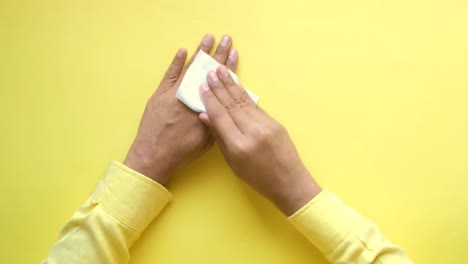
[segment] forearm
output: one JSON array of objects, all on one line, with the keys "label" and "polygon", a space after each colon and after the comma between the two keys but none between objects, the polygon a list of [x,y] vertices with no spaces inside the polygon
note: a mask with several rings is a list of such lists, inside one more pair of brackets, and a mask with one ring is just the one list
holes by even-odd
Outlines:
[{"label": "forearm", "polygon": [[94,193],[81,208],[76,211],[69,222],[63,227],[58,241],[51,249],[45,263],[127,263],[130,257],[129,250],[141,233],[167,203],[171,197],[170,193],[163,187],[150,179],[116,162],[111,162],[106,172],[105,178],[101,182]]},{"label": "forearm", "polygon": [[413,263],[403,250],[389,241],[382,235],[377,227],[374,223],[343,203],[335,196],[326,190],[324,190],[312,200],[289,218],[290,222],[310,240],[324,255],[331,263],[382,263],[386,264],[395,263]]}]

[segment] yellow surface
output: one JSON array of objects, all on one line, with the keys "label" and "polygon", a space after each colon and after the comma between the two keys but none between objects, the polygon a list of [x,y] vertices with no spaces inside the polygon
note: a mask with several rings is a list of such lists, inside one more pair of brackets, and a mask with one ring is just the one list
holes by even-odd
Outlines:
[{"label": "yellow surface", "polygon": [[[245,85],[261,97],[261,105],[288,128],[305,162],[319,182],[333,191],[346,202],[377,222],[383,232],[408,252],[417,263],[460,263],[465,260],[468,241],[468,72],[468,5],[466,1],[374,1],[370,0],[352,1],[189,1],[160,0],[156,1],[34,1],[2,0],[0,4],[0,153],[1,237],[0,263],[36,263],[46,256],[61,227],[92,191],[110,159],[122,160],[133,138],[146,100],[155,88],[172,56],[179,47],[188,47],[191,52],[203,33],[212,32],[219,38],[225,32],[232,34],[241,58],[239,76]],[[216,148],[207,155],[180,171],[170,186],[175,200],[148,229],[132,251],[134,263],[324,263],[318,252],[301,237],[271,205],[234,177]]]}]

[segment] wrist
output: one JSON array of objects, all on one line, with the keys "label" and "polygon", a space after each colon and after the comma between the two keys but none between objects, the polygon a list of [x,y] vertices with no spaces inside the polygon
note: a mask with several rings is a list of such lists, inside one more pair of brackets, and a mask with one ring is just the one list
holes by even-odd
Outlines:
[{"label": "wrist", "polygon": [[294,175],[290,175],[289,179],[294,179],[280,189],[275,197],[271,199],[278,209],[279,209],[288,217],[292,215],[304,206],[309,202],[322,191],[321,187],[317,184],[305,167],[300,169],[296,171]]},{"label": "wrist", "polygon": [[162,185],[166,183],[170,175],[170,170],[167,166],[167,162],[160,161],[151,154],[151,151],[132,145],[123,163],[126,166],[132,169],[157,182]]}]

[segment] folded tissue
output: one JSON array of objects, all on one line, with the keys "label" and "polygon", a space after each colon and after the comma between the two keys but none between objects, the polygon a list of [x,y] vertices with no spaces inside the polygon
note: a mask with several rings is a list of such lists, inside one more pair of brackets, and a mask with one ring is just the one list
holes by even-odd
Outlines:
[{"label": "folded tissue", "polygon": [[[220,64],[214,59],[211,56],[200,50],[192,63],[189,67],[186,73],[176,94],[176,97],[187,106],[194,111],[199,112],[207,112],[200,96],[199,88],[201,84],[206,83],[207,74],[212,71],[216,71],[217,68]],[[246,89],[246,91],[251,99],[257,104],[259,99],[259,97],[254,94],[250,91]],[[239,79],[236,74],[229,70],[230,75],[236,83],[239,83]]]}]

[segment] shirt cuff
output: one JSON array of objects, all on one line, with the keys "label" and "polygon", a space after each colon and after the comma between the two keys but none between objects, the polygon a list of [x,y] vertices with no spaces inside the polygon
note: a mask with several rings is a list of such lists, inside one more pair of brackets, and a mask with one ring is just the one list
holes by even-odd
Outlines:
[{"label": "shirt cuff", "polygon": [[98,187],[94,195],[96,202],[100,204],[105,210],[119,221],[140,233],[145,229],[148,225],[161,211],[170,200],[172,196],[168,190],[156,182],[116,161],[111,161],[106,171],[105,176]]},{"label": "shirt cuff", "polygon": [[337,197],[327,190],[323,190],[301,209],[288,218],[291,224],[307,237],[323,254],[327,255],[340,245],[343,240],[353,231],[362,219],[360,215],[351,208],[340,201]]}]

